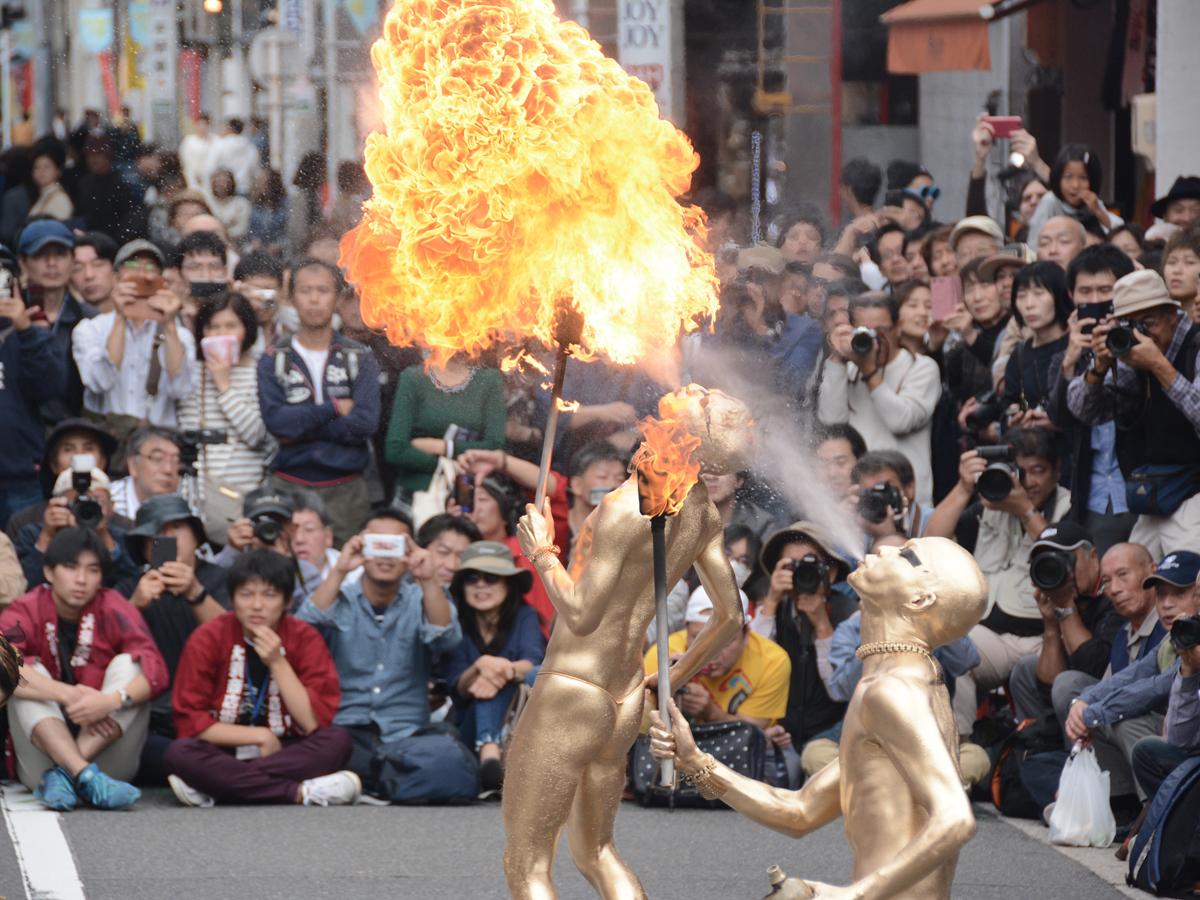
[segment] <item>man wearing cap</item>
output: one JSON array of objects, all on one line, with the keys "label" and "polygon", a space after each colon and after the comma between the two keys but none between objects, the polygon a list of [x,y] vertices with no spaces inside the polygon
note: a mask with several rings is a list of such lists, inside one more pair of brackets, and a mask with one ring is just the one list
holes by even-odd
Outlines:
[{"label": "man wearing cap", "polygon": [[194,391],[197,383],[195,337],[178,321],[182,301],[162,281],[164,258],[160,250],[148,241],[136,240],[123,245],[116,258],[118,282],[113,292],[114,310],[100,315],[76,327],[72,351],[85,387],[84,406],[91,413],[105,419],[111,431],[123,438],[139,424],[176,427],[176,402]]},{"label": "man wearing cap", "polygon": [[1069,216],[1062,215],[1052,217],[1046,221],[1038,234],[1036,248],[1037,260],[1053,262],[1066,270],[1074,258],[1083,250],[1087,243],[1087,233],[1083,225],[1076,219]]},{"label": "man wearing cap", "polygon": [[950,245],[955,255],[957,264],[960,269],[973,259],[978,257],[987,258],[997,253],[1004,244],[1004,235],[999,225],[988,216],[977,215],[964,217],[954,227],[950,236]]},{"label": "man wearing cap", "polygon": [[[1147,654],[1117,674],[1089,686],[1084,677],[1060,678],[1054,686],[1054,704],[1069,741],[1090,740],[1095,747],[1100,766],[1111,773],[1110,792],[1113,797],[1134,794],[1135,785],[1129,764],[1134,745],[1144,737],[1161,735],[1164,719],[1161,711],[1168,703],[1173,685],[1180,670],[1180,660],[1170,640],[1163,640],[1155,653]],[[1200,613],[1200,587],[1195,583],[1200,575],[1200,554],[1188,551],[1176,551],[1165,555],[1143,585],[1155,589],[1159,620],[1168,633],[1177,619]]]},{"label": "man wearing cap", "polygon": [[39,405],[43,423],[49,427],[66,416],[79,415],[83,404],[83,388],[79,373],[71,354],[72,334],[78,324],[97,315],[98,309],[74,295],[70,288],[75,240],[73,233],[60,221],[40,220],[31,223],[22,230],[17,244],[18,260],[25,283],[26,304],[30,307],[30,318],[36,326],[49,329],[55,355],[63,372],[64,384],[56,389],[46,385],[39,393]]},{"label": "man wearing cap", "polygon": [[843,582],[850,570],[823,529],[813,522],[799,521],[775,533],[765,544],[759,558],[765,571],[772,573],[768,589],[750,627],[752,631],[779,644],[792,662],[786,714],[779,721],[787,735],[771,735],[776,743],[792,743],[798,747],[838,725],[845,711],[845,704],[832,700],[825,687],[821,671],[827,670],[829,649],[835,627],[854,612],[858,604]]},{"label": "man wearing cap", "polygon": [[[428,684],[434,658],[455,648],[463,637],[456,611],[440,581],[433,556],[407,536],[408,523],[391,509],[374,512],[362,532],[347,540],[329,576],[299,608],[296,616],[316,627],[328,644],[341,681],[341,701],[334,723],[349,730],[355,747],[347,766],[372,787],[371,758],[379,744],[407,737],[429,722]],[[403,555],[367,555],[366,542],[369,535],[386,535],[403,540]],[[362,579],[347,583],[348,574],[362,566]]]},{"label": "man wearing cap", "polygon": [[1079,524],[1063,520],[1044,529],[1030,551],[1030,570],[1057,571],[1054,566],[1064,563],[1068,566],[1063,583],[1055,588],[1035,588],[1035,598],[1042,616],[1043,630],[1040,651],[1018,661],[1009,677],[1009,685],[1018,719],[1037,718],[1052,711],[1051,689],[1059,675],[1067,671],[1081,672],[1097,679],[1103,676],[1109,665],[1113,643],[1121,627],[1121,619],[1104,593],[1100,559],[1090,535]]},{"label": "man wearing cap", "polygon": [[1152,214],[1157,218],[1182,228],[1190,226],[1200,218],[1200,177],[1193,175],[1177,177],[1166,195],[1155,200],[1151,208]]},{"label": "man wearing cap", "polygon": [[319,567],[307,559],[297,557],[292,542],[297,527],[293,519],[297,504],[291,494],[264,485],[243,497],[243,517],[233,522],[227,532],[226,543],[212,560],[219,566],[229,569],[244,551],[256,549],[267,549],[291,558],[295,568],[294,590],[292,603],[293,609],[313,594],[322,581]]},{"label": "man wearing cap", "polygon": [[1017,271],[1037,258],[1024,243],[1006,244],[999,252],[985,258],[978,268],[979,278],[983,283],[993,284],[1005,310],[1010,310],[1012,299],[1012,287]]},{"label": "man wearing cap", "polygon": [[[1200,407],[1200,384],[1197,361],[1200,356],[1200,325],[1192,324],[1169,294],[1161,277],[1153,271],[1139,270],[1118,279],[1114,286],[1114,316],[1096,325],[1091,336],[1092,366],[1084,373],[1073,378],[1067,390],[1068,408],[1077,419],[1092,426],[1115,421],[1115,455],[1127,484],[1127,500],[1130,511],[1139,515],[1129,538],[1158,556],[1173,547],[1193,546],[1200,531]],[[1118,359],[1109,348],[1108,338],[1121,323],[1128,323],[1131,349]]]}]

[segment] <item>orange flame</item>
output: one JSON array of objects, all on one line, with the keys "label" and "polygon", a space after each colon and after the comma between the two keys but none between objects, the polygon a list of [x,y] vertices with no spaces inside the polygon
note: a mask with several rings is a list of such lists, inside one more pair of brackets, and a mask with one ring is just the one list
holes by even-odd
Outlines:
[{"label": "orange flame", "polygon": [[638,424],[644,439],[631,462],[637,471],[642,513],[647,516],[672,515],[680,510],[690,491],[698,481],[701,466],[694,453],[700,447],[701,439],[689,430],[686,423],[686,408],[690,401],[686,390],[664,395],[659,402],[659,419],[648,417]]},{"label": "orange flame", "polygon": [[598,353],[625,365],[673,343],[681,329],[693,330],[699,317],[715,314],[717,281],[712,256],[699,245],[705,231],[702,213],[675,200],[688,189],[699,159],[684,134],[660,117],[650,89],[607,57],[580,26],[557,19],[551,0],[398,0],[387,15],[382,37],[372,46],[384,129],[368,136],[365,149],[366,172],[374,188],[360,224],[341,241],[341,263],[360,292],[363,320],[395,343],[430,347],[435,360],[529,339],[554,347],[556,316],[563,305],[573,305],[584,321],[575,352],[586,359]]},{"label": "orange flame", "polygon": [[580,401],[570,401],[559,397],[556,401],[558,408],[561,412],[567,412],[569,413],[577,411],[581,405]]}]

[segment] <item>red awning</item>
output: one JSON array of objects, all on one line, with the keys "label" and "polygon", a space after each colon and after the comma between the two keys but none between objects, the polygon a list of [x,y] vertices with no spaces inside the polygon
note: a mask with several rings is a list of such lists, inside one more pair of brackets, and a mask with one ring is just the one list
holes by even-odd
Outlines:
[{"label": "red awning", "polygon": [[952,70],[991,70],[988,37],[989,18],[981,16],[981,7],[989,10],[994,4],[985,0],[910,0],[882,14],[880,20],[889,28],[887,67],[892,74],[914,74]]}]

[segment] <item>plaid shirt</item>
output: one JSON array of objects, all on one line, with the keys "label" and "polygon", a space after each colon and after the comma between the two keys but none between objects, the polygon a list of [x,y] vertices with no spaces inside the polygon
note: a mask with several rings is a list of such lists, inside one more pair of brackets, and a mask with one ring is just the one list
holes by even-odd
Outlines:
[{"label": "plaid shirt", "polygon": [[[1106,376],[1102,383],[1089,384],[1083,375],[1076,376],[1068,386],[1067,400],[1070,411],[1079,420],[1092,425],[1097,425],[1110,420],[1140,413],[1144,395],[1140,372],[1117,360],[1115,389],[1110,376]],[[1200,435],[1200,359],[1198,359],[1195,378],[1190,382],[1180,373],[1165,390],[1166,395],[1184,415]],[[1179,312],[1176,329],[1165,355],[1168,360],[1174,359],[1182,346],[1193,323],[1187,315]]]}]

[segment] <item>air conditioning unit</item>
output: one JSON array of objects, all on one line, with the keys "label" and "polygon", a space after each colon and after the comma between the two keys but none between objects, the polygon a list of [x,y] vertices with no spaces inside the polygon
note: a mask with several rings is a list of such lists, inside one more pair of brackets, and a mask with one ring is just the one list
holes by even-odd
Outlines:
[{"label": "air conditioning unit", "polygon": [[1132,150],[1145,161],[1148,171],[1154,171],[1156,158],[1156,94],[1140,94],[1132,97],[1131,105],[1132,111]]}]

